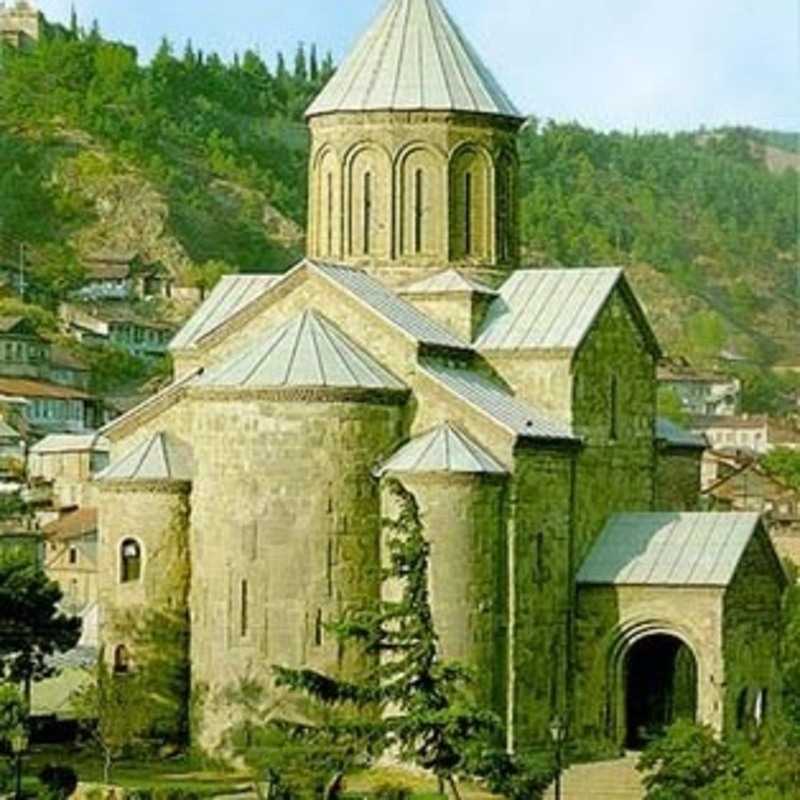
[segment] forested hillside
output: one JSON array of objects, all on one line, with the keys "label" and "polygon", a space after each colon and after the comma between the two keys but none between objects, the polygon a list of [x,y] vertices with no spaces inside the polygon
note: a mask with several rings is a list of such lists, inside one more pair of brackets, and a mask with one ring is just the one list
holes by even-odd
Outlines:
[{"label": "forested hillside", "polygon": [[[0,260],[14,260],[19,241],[31,245],[32,298],[45,306],[81,278],[78,255],[97,248],[133,247],[195,281],[210,283],[220,269],[279,271],[301,252],[306,199],[307,140],[301,112],[331,73],[333,63],[301,48],[289,67],[281,57],[273,71],[252,51],[230,64],[188,46],[178,54],[166,41],[150,65],[140,66],[133,48],[104,41],[97,30],[87,33],[51,28],[45,40],[31,52],[4,51],[0,65]],[[601,134],[576,125],[530,122],[521,138],[523,193],[521,220],[526,261],[532,264],[621,264],[629,267],[668,349],[705,362],[731,352],[761,365],[788,358],[800,361],[797,270],[797,173],[766,158],[768,147],[791,156],[792,137],[743,129],[681,134]]]}]

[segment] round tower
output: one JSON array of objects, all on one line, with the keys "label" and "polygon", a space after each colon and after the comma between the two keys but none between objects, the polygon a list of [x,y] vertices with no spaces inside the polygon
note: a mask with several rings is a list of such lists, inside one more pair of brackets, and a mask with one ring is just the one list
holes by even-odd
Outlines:
[{"label": "round tower", "polygon": [[[464,431],[449,423],[445,423],[413,439],[398,450],[379,470],[381,478],[395,477],[413,494],[418,505],[425,535],[431,546],[429,573],[431,607],[443,658],[472,666],[478,679],[477,687],[482,701],[502,715],[505,711],[506,615],[507,591],[505,579],[507,499],[507,471],[495,458]],[[383,518],[395,515],[393,495],[385,487],[382,493]]]},{"label": "round tower", "polygon": [[325,629],[325,624],[340,616],[346,605],[380,596],[379,554],[380,504],[378,485],[370,472],[382,453],[401,437],[408,391],[402,383],[318,312],[307,311],[264,336],[227,363],[208,371],[190,391],[190,401],[203,406],[194,439],[197,468],[192,519],[192,659],[194,695],[202,704],[201,744],[211,749],[238,724],[236,703],[218,703],[248,680],[262,686],[265,700],[272,697],[272,665],[307,666],[333,673],[352,667],[349,655]]},{"label": "round tower", "polygon": [[376,272],[392,286],[421,277],[420,271],[440,271],[450,266],[464,269],[495,283],[518,264],[518,161],[516,136],[524,120],[438,0],[392,0],[307,111],[312,140],[309,197],[308,253],[312,258],[360,266]]}]

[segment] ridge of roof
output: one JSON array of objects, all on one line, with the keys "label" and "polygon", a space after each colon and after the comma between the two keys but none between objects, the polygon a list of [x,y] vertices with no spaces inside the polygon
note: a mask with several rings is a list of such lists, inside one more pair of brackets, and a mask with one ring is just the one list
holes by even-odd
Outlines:
[{"label": "ridge of roof", "polygon": [[398,290],[399,295],[426,294],[468,293],[495,296],[499,293],[490,287],[466,276],[454,267],[443,271],[415,282]]},{"label": "ridge of roof", "polygon": [[306,117],[327,113],[399,110],[458,111],[521,119],[522,115],[510,99],[439,0],[390,0],[364,33],[328,83],[308,108]]},{"label": "ridge of roof", "polygon": [[411,439],[400,447],[375,470],[376,478],[390,472],[409,473],[421,473],[442,472],[472,474],[506,474],[507,470],[484,446],[478,443],[452,422],[446,421],[429,431]]},{"label": "ridge of roof", "polygon": [[406,386],[362,348],[353,342],[322,314],[314,309],[308,309],[272,330],[219,367],[210,368],[197,382],[198,387],[276,388],[321,386],[335,388],[351,388],[405,390]]}]

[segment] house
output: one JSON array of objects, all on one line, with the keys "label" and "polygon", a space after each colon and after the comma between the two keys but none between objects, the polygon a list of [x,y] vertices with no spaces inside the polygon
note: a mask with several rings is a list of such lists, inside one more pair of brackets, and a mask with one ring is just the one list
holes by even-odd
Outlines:
[{"label": "house", "polygon": [[41,527],[44,538],[44,569],[49,578],[58,584],[64,596],[64,600],[70,607],[80,609],[97,602],[97,510],[92,508],[85,507],[66,510],[56,519]]},{"label": "house", "polygon": [[99,253],[85,259],[86,281],[84,286],[75,293],[76,298],[91,302],[140,300],[161,297],[170,297],[172,282],[166,269],[157,264],[145,264],[137,253]]},{"label": "house", "polygon": [[94,428],[97,416],[97,402],[93,396],[81,390],[52,383],[48,381],[11,378],[0,378],[0,400],[23,400],[25,405],[23,413],[31,433],[43,435],[50,432],[64,432],[81,433]]},{"label": "house", "polygon": [[91,377],[91,368],[84,360],[63,346],[51,345],[50,356],[46,371],[48,379],[55,383],[88,391],[90,387]]},{"label": "house", "polygon": [[681,402],[683,408],[688,414],[703,416],[731,416],[737,414],[741,393],[741,381],[723,373],[697,370],[693,368],[684,360],[671,359],[660,364],[658,376],[660,386],[672,389]]},{"label": "house", "polygon": [[711,447],[715,450],[732,452],[743,451],[759,455],[766,454],[769,450],[769,420],[767,416],[745,414],[729,416],[699,416],[692,419],[689,426],[696,433],[705,435]]},{"label": "house", "polygon": [[36,330],[31,321],[23,317],[0,317],[0,377],[40,378],[50,359],[50,344]]},{"label": "house", "polygon": [[95,434],[68,435],[62,434],[50,434],[32,446],[28,455],[28,476],[31,481],[38,484],[50,484],[52,488],[52,504],[56,509],[91,504],[90,480],[108,466],[109,452],[109,443]]},{"label": "house", "polygon": [[175,332],[175,328],[172,324],[144,317],[128,308],[122,306],[108,307],[95,306],[87,308],[71,304],[61,304],[60,314],[69,332],[79,341],[89,344],[109,345],[125,350],[135,356],[153,358],[163,357],[166,353],[168,344]]},{"label": "house", "polygon": [[[391,0],[306,113],[311,134],[308,255],[279,277],[231,276],[218,285],[170,344],[174,381],[102,429],[111,446],[110,466],[95,478],[100,639],[110,664],[125,665],[149,657],[128,621],[168,617],[187,635],[179,659],[190,661],[196,745],[213,752],[241,721],[229,693],[245,680],[263,693],[265,719],[277,702],[290,714],[294,701],[275,690],[272,664],[336,673],[367,666],[355,652],[346,656],[326,626],[347,608],[380,601],[382,521],[397,514],[396,481],[415,499],[430,545],[430,597],[442,655],[473,668],[478,699],[504,722],[507,746],[521,752],[550,750],[552,719],[565,718],[574,744],[640,747],[648,734],[685,713],[721,733],[734,733],[759,698],[780,707],[780,618],[786,578],[758,513],[702,513],[682,509],[695,501],[701,439],[657,428],[659,343],[622,268],[526,269],[519,263],[517,135],[525,121],[438,0]],[[659,460],[685,457],[687,480],[661,490]]]}]

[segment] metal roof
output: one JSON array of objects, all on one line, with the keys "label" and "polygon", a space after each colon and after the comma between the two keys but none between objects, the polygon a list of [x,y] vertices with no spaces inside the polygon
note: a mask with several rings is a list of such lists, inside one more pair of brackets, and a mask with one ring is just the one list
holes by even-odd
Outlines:
[{"label": "metal roof", "polygon": [[409,441],[393,454],[375,473],[380,476],[390,472],[405,473],[424,473],[437,472],[503,474],[507,471],[488,451],[451,423],[445,422],[436,428]]},{"label": "metal roof", "polygon": [[456,269],[449,269],[411,284],[399,290],[400,294],[431,294],[468,293],[490,295],[497,295],[497,292],[488,286],[465,276]]},{"label": "metal roof", "polygon": [[197,382],[197,386],[250,388],[320,386],[347,388],[373,388],[402,390],[406,387],[364,350],[350,340],[319,312],[308,310],[269,333],[221,366],[209,369]]},{"label": "metal roof", "polygon": [[308,109],[307,116],[336,112],[356,112],[382,110],[425,110],[460,111],[520,118],[520,113],[450,16],[439,0],[391,0],[340,66],[334,76]]},{"label": "metal roof", "polygon": [[53,434],[46,436],[32,447],[30,452],[34,454],[44,454],[95,451],[109,451],[110,447],[108,440],[96,433],[78,435],[62,434]]},{"label": "metal roof", "polygon": [[523,270],[513,273],[500,289],[500,296],[491,304],[474,346],[486,350],[548,349],[576,349],[580,345],[623,274],[622,269],[612,268],[586,269],[557,269]]},{"label": "metal roof", "polygon": [[432,320],[407,301],[397,295],[372,276],[361,270],[344,266],[317,262],[308,260],[311,267],[375,311],[407,335],[421,343],[458,349],[469,349],[470,345],[438,323]]},{"label": "metal roof", "polygon": [[757,528],[760,518],[756,513],[644,513],[615,515],[609,522],[578,573],[578,583],[613,585],[725,586],[730,583],[745,550]]},{"label": "metal roof", "polygon": [[562,422],[549,418],[543,413],[520,401],[504,389],[485,377],[469,369],[449,366],[427,359],[421,362],[421,372],[434,380],[450,392],[512,433],[523,438],[557,440],[576,440],[569,426]]},{"label": "metal roof", "polygon": [[695,449],[708,449],[708,442],[704,436],[688,430],[665,418],[657,418],[656,423],[656,438],[665,442],[670,446]]},{"label": "metal roof", "polygon": [[111,465],[97,476],[98,481],[158,481],[162,480],[177,481],[191,481],[193,474],[193,462],[191,448],[171,434],[159,432],[146,440]]},{"label": "metal roof", "polygon": [[260,275],[227,275],[222,277],[209,295],[193,315],[173,338],[169,346],[171,350],[179,350],[193,346],[204,336],[214,330],[239,311],[264,294],[282,276],[276,275]]}]

